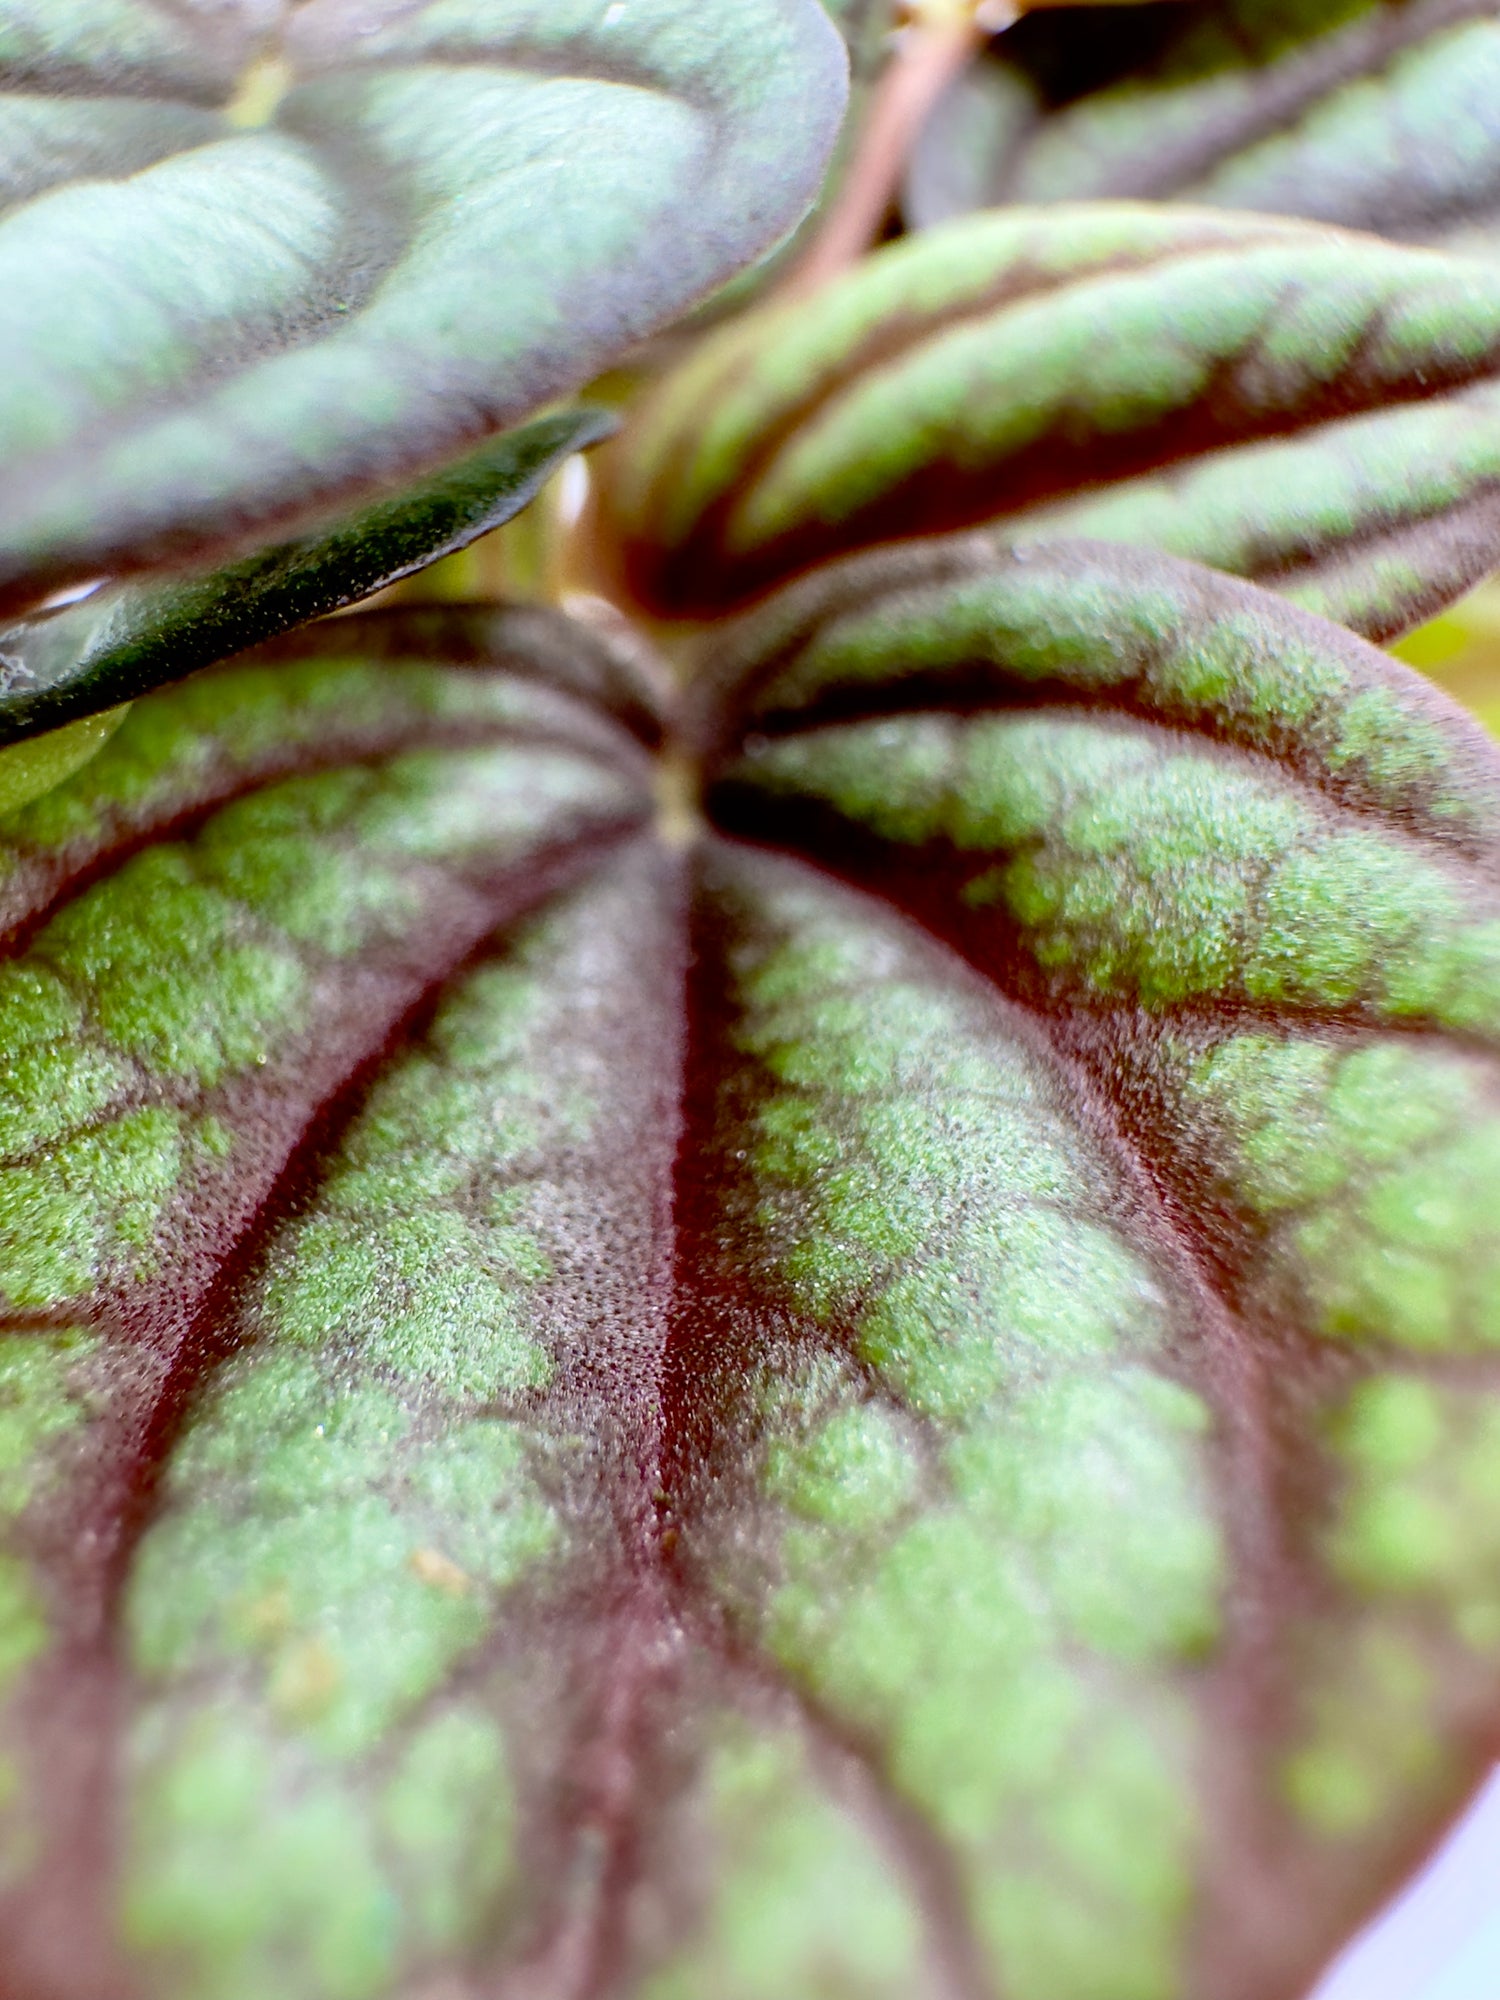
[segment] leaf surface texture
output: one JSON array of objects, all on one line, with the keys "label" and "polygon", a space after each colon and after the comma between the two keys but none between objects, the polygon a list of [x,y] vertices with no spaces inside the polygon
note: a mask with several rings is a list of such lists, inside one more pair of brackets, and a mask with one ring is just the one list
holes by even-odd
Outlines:
[{"label": "leaf surface texture", "polygon": [[[671,702],[636,650],[544,610],[371,612],[144,696],[89,766],[0,825],[0,1009],[14,1058],[0,1102],[0,1723],[6,1964],[49,1997],[138,1988],[164,2000],[593,1994],[769,2000],[804,1991],[960,2000],[1288,2000],[1465,1798],[1494,1727],[1496,1499],[1500,969],[1496,753],[1459,712],[1367,644],[1251,586],[1154,554],[1083,542],[1009,553],[977,536],[838,566],[707,642],[689,699]],[[655,810],[657,756],[703,764],[709,817],[693,840]]]},{"label": "leaf surface texture", "polygon": [[211,556],[296,531],[319,512],[378,496],[529,415],[682,311],[793,226],[812,199],[844,105],[844,59],[835,32],[813,0],[732,0],[688,12],[666,0],[633,0],[616,12],[591,0],[310,0],[298,6],[159,7],[153,0],[9,0],[0,21],[6,102],[0,109],[0,332],[8,362],[0,403],[0,454],[8,473],[0,524],[0,595],[20,608],[58,584],[110,570]]},{"label": "leaf surface texture", "polygon": [[1500,282],[1490,264],[1278,219],[1104,201],[979,215],[883,250],[813,299],[768,308],[707,342],[637,415],[616,453],[605,526],[633,589],[673,616],[712,614],[832,555],[886,541],[989,523],[1012,540],[1086,534],[1161,549],[1268,583],[1369,636],[1386,637],[1427,617],[1493,568],[1500,539],[1496,515]]}]

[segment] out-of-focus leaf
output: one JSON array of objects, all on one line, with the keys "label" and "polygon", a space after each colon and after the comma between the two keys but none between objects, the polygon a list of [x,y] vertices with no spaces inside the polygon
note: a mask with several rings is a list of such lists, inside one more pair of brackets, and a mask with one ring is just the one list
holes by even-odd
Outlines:
[{"label": "out-of-focus leaf", "polygon": [[1414,241],[1500,249],[1500,19],[1493,0],[1175,0],[1130,8],[1083,7],[1028,19],[1000,37],[936,108],[913,160],[906,211],[919,228],[992,204],[1102,197],[1167,198],[1314,218]]},{"label": "out-of-focus leaf", "polygon": [[0,743],[14,742],[89,715],[364,598],[475,540],[519,512],[566,457],[610,434],[615,422],[605,411],[567,411],[505,434],[417,486],[327,525],[297,541],[273,547],[205,574],[119,583],[58,611],[0,627]]},{"label": "out-of-focus leaf", "polygon": [[[819,0],[844,39],[848,55],[850,90],[846,116],[828,161],[818,198],[798,227],[763,258],[738,273],[707,301],[687,325],[695,331],[741,309],[779,282],[817,234],[846,177],[864,123],[869,114],[871,95],[891,52],[900,0]],[[681,326],[665,335],[664,341],[680,340],[685,329]]]},{"label": "out-of-focus leaf", "polygon": [[853,73],[858,80],[867,81],[878,72],[900,9],[899,0],[820,0],[838,27],[849,49]]},{"label": "out-of-focus leaf", "polygon": [[843,51],[816,0],[726,0],[686,10],[674,0],[330,0],[163,9],[152,0],[5,0],[0,7],[0,155],[0,333],[7,364],[0,390],[0,598],[18,606],[71,579],[283,537],[315,512],[373,497],[523,418],[689,306],[794,225],[813,198],[844,102]]},{"label": "out-of-focus leaf", "polygon": [[25,742],[13,744],[0,751],[0,815],[7,814],[32,801],[88,761],[118,727],[129,704],[94,714]]},{"label": "out-of-focus leaf", "polygon": [[[656,709],[637,653],[542,609],[397,611],[343,619],[140,699],[92,763],[0,826],[0,1028],[13,1055],[0,1095],[0,1950],[13,1985],[58,2000],[407,2000],[418,1994],[776,2000],[828,1991],[860,2000],[1288,2000],[1470,1788],[1496,1721],[1500,1268],[1500,755],[1467,719],[1397,663],[1253,586],[1104,544],[1000,555],[975,536],[964,560],[918,547],[834,569],[710,644],[690,714]],[[713,824],[689,827],[681,772],[698,754]]]},{"label": "out-of-focus leaf", "polygon": [[1400,632],[1452,599],[1500,560],[1500,269],[1472,260],[1278,219],[1102,202],[976,217],[885,250],[812,299],[773,306],[717,336],[660,388],[612,450],[607,522],[633,589],[675,615],[722,608],[829,556],[875,542],[990,522],[1014,540],[1081,534],[1158,547],[1269,583],[1372,637]]},{"label": "out-of-focus leaf", "polygon": [[1500,590],[1491,582],[1480,587],[1437,618],[1407,635],[1392,648],[1396,655],[1425,674],[1469,708],[1493,734],[1500,731]]}]

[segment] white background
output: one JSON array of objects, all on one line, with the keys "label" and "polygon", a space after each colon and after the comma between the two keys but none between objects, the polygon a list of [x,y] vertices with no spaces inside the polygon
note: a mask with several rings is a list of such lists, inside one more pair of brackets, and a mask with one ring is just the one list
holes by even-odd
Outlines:
[{"label": "white background", "polygon": [[1499,1766],[1469,1812],[1421,1874],[1346,1951],[1309,2000],[1500,2000],[1500,1770]]}]

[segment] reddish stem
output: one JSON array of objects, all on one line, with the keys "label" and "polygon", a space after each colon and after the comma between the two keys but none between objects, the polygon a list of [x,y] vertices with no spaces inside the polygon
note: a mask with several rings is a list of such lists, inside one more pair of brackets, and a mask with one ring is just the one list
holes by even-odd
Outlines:
[{"label": "reddish stem", "polygon": [[1013,18],[1015,10],[1000,0],[980,0],[980,4],[934,5],[916,8],[877,84],[845,178],[813,241],[779,289],[781,296],[805,296],[854,263],[875,241],[896,194],[910,151],[937,99],[991,35]]}]

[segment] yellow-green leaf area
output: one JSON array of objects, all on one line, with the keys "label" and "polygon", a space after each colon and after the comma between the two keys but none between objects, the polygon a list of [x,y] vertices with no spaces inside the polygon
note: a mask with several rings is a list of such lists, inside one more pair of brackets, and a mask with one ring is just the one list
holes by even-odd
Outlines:
[{"label": "yellow-green leaf area", "polygon": [[0,816],[8,815],[45,793],[93,758],[122,722],[126,710],[122,706],[99,715],[88,716],[32,740],[0,749]]},{"label": "yellow-green leaf area", "polygon": [[0,1348],[0,1516],[16,1519],[31,1501],[44,1474],[54,1444],[86,1422],[89,1401],[79,1387],[79,1370],[98,1349],[98,1338],[79,1330],[54,1334],[8,1334]]},{"label": "yellow-green leaf area", "polygon": [[[786,1577],[767,1614],[772,1650],[827,1706],[882,1743],[891,1779],[964,1856],[976,1918],[1007,1988],[1031,1996],[1093,1994],[1106,1966],[1123,1993],[1172,1992],[1197,1826],[1189,1789],[1193,1727],[1187,1702],[1155,1685],[1153,1668],[1194,1658],[1214,1637],[1219,1555],[1192,1449],[1203,1424],[1191,1398],[1145,1375],[1138,1380],[1067,1382],[1015,1398],[1008,1423],[981,1415],[944,1456],[952,1496],[871,1545],[886,1519],[821,1519],[794,1490],[782,1555]],[[868,1450],[854,1455],[847,1436],[813,1438],[812,1454],[823,1472],[836,1450],[868,1473]]]},{"label": "yellow-green leaf area", "polygon": [[1330,1560],[1340,1576],[1363,1596],[1412,1604],[1437,1612],[1459,1640],[1486,1659],[1500,1656],[1500,1404],[1492,1394],[1387,1374],[1364,1383],[1350,1395],[1330,1425],[1330,1445],[1345,1480],[1337,1520],[1329,1539]]},{"label": "yellow-green leaf area", "polygon": [[[1089,1170],[1076,1135],[1056,1114],[1041,1063],[1022,1047],[1007,1066],[993,1060],[987,1043],[993,1031],[980,994],[936,992],[888,934],[835,929],[814,905],[797,941],[759,963],[746,977],[747,1014],[739,1031],[740,1046],[762,1063],[780,1085],[758,1112],[755,1160],[765,1183],[768,1215],[813,1213],[819,1222],[786,1251],[785,1269],[805,1309],[824,1314],[861,1274],[891,1273],[920,1250],[941,1253],[955,1227],[983,1235],[1021,1201],[1068,1203],[1089,1186]],[[828,1099],[861,1105],[861,1148],[851,1154],[840,1121],[827,1118]],[[953,1187],[964,1187],[970,1202],[954,1212]],[[793,1199],[778,1201],[778,1183]]]},{"label": "yellow-green leaf area", "polygon": [[[599,897],[588,889],[501,937],[443,1000],[428,1030],[377,1079],[326,1168],[310,1208],[282,1225],[246,1313],[245,1343],[190,1414],[132,1575],[127,1622],[139,1687],[130,1900],[132,1935],[183,1972],[183,1993],[242,2000],[272,1968],[312,1995],[383,1993],[431,1953],[490,1935],[517,1855],[506,1739],[477,1689],[485,1647],[532,1629],[516,1595],[550,1575],[574,1543],[557,1499],[579,1443],[550,1427],[545,1393],[554,1376],[553,1270],[578,1252],[566,1196],[568,1165],[595,1147],[607,1081],[569,1017],[600,1006]],[[247,1813],[246,1895],[222,1912],[222,1874],[199,1857],[228,1854],[237,1814]]]},{"label": "yellow-green leaf area", "polygon": [[[618,820],[633,802],[627,783],[599,764],[558,752],[501,750],[398,758],[383,766],[286,780],[216,813],[192,843],[154,846],[64,908],[39,935],[21,972],[9,974],[0,1001],[34,1051],[26,1060],[40,1072],[35,1089],[13,1076],[11,1105],[0,1111],[4,1142],[17,1151],[50,1141],[73,1102],[79,1117],[102,1109],[126,1055],[162,1076],[206,1087],[267,1062],[308,1015],[310,953],[346,956],[413,929],[428,907],[431,865],[486,866],[601,820]],[[87,1045],[45,1021],[67,1006],[99,1033]]]},{"label": "yellow-green leaf area", "polygon": [[[982,215],[896,244],[858,265],[838,285],[792,307],[775,307],[708,343],[684,367],[645,422],[619,475],[624,509],[633,517],[644,512],[644,496],[658,513],[651,526],[669,546],[676,544],[715,497],[731,488],[758,438],[771,435],[798,405],[852,372],[866,341],[895,324],[920,356],[923,345],[956,324],[963,331],[989,323],[983,314],[1012,271],[1034,272],[1042,280],[1087,277],[1092,267],[1178,247],[1184,231],[1179,217],[1141,205],[1101,203],[1039,216],[1034,210]],[[1196,238],[1232,233],[1235,226],[1194,217]]]},{"label": "yellow-green leaf area", "polygon": [[13,962],[0,968],[0,1045],[9,1057],[0,1081],[0,1156],[14,1156],[35,1149],[90,1121],[123,1091],[133,1072],[124,1058],[78,1040],[84,1011],[67,984],[43,965]]},{"label": "yellow-green leaf area", "polygon": [[1308,1828],[1330,1841],[1366,1835],[1411,1808],[1413,1799],[1438,1793],[1453,1772],[1445,1743],[1436,1675],[1418,1638],[1399,1620],[1371,1620],[1352,1638],[1342,1629],[1308,1642],[1301,1665],[1304,1723],[1301,1738],[1282,1758],[1277,1776],[1288,1803]]},{"label": "yellow-green leaf area", "polygon": [[136,811],[188,794],[214,770],[246,771],[317,745],[333,732],[377,736],[435,722],[498,728],[531,719],[539,705],[536,691],[504,676],[398,660],[370,665],[352,656],[256,666],[230,666],[192,677],[134,703],[118,730],[85,767],[36,802],[6,818],[5,843],[39,851],[98,836],[111,812]]},{"label": "yellow-green leaf area", "polygon": [[[556,1527],[526,1474],[524,1443],[506,1420],[474,1418],[424,1442],[408,1408],[384,1388],[330,1383],[312,1362],[289,1355],[265,1358],[215,1402],[208,1437],[189,1439],[173,1468],[173,1498],[189,1501],[149,1537],[132,1588],[132,1625],[139,1668],[153,1681],[240,1661],[270,1713],[289,1734],[306,1734],[335,1759],[366,1751],[443,1684],[446,1673],[486,1630],[486,1606],[552,1545]],[[461,1587],[433,1582],[419,1558],[430,1548],[468,1581]]]},{"label": "yellow-green leaf area", "polygon": [[461,1703],[414,1730],[384,1783],[372,1783],[369,1798],[338,1786],[303,1747],[263,1732],[249,1719],[205,1708],[171,1750],[145,1729],[134,1747],[155,1781],[135,1798],[131,1828],[133,1856],[122,1896],[126,1940],[145,1957],[156,1990],[179,2000],[257,2000],[289,1981],[311,2000],[376,2000],[413,1963],[475,1942],[475,1913],[500,1896],[513,1870],[513,1814],[504,1747],[493,1724]]},{"label": "yellow-green leaf area", "polygon": [[515,1805],[502,1730],[475,1705],[457,1705],[414,1730],[375,1808],[385,1844],[398,1858],[405,1907],[411,1912],[414,1932],[429,1950],[455,1951],[479,1942],[485,1909],[492,1907],[509,1876],[515,1838]]},{"label": "yellow-green leaf area", "polygon": [[[1322,425],[1310,438],[1290,435],[1267,442],[1243,444],[1187,461],[1168,475],[1147,474],[1022,517],[1028,534],[1093,537],[1160,549],[1245,576],[1263,576],[1295,600],[1333,617],[1341,601],[1360,614],[1345,621],[1364,629],[1393,627],[1375,614],[1389,601],[1399,616],[1403,603],[1420,602],[1431,581],[1422,570],[1364,550],[1346,578],[1336,563],[1340,544],[1354,542],[1365,525],[1385,530],[1441,513],[1493,477],[1496,453],[1492,424],[1495,390],[1482,383],[1433,402],[1390,406]],[[1300,570],[1306,556],[1328,549],[1336,560],[1329,578]],[[1367,562],[1385,575],[1364,574]]]},{"label": "yellow-green leaf area", "polygon": [[1213,994],[1284,1005],[1339,1007],[1358,1004],[1391,1016],[1422,1016],[1455,1029],[1491,1029],[1500,1018],[1500,925],[1459,874],[1442,862],[1331,808],[1254,758],[1188,745],[1154,730],[1057,716],[1001,715],[964,719],[932,715],[828,728],[768,745],[738,769],[768,793],[814,799],[887,839],[915,847],[933,841],[995,857],[971,885],[970,901],[1000,903],[1017,923],[1041,968],[1106,995],[1131,997],[1154,1009]]},{"label": "yellow-green leaf area", "polygon": [[[736,554],[751,551],[804,522],[841,523],[935,461],[974,473],[1067,426],[1069,437],[1143,429],[1198,402],[1213,375],[1223,373],[1262,421],[1298,410],[1338,354],[1358,342],[1414,286],[1435,291],[1497,337],[1500,306],[1493,293],[1421,254],[1388,249],[1362,258],[1341,243],[1283,241],[1214,248],[1139,270],[1111,271],[944,329],[886,367],[869,368],[818,412],[775,454],[730,514],[724,540]],[[1396,376],[1408,365],[1405,346],[1392,339],[1378,358]]]},{"label": "yellow-green leaf area", "polygon": [[411,864],[429,862],[457,865],[524,853],[552,823],[590,811],[624,810],[629,795],[622,780],[588,760],[536,746],[468,752],[420,752],[393,758],[374,770],[348,769],[284,781],[223,809],[197,843],[201,869],[214,886],[272,922],[286,937],[346,956],[381,936],[405,930],[422,907],[422,885]]},{"label": "yellow-green leaf area", "polygon": [[1463,800],[1447,794],[1442,782],[1448,754],[1439,728],[1412,715],[1409,705],[1388,688],[1366,688],[1355,694],[1341,708],[1337,738],[1329,752],[1329,766],[1336,771],[1353,767],[1366,777],[1379,796],[1393,803],[1408,795],[1422,796],[1428,810],[1442,817],[1456,817],[1463,811]]},{"label": "yellow-green leaf area", "polygon": [[641,2000],[784,2000],[791,1993],[859,1994],[862,2000],[902,2000],[922,1986],[921,1923],[895,1872],[867,1832],[820,1788],[796,1742],[783,1736],[755,1736],[741,1725],[726,1728],[707,1762],[700,1809],[713,1856],[712,1886],[698,1923],[662,1969],[641,1983]]},{"label": "yellow-green leaf area", "polygon": [[904,1512],[921,1484],[921,1462],[895,1413],[883,1404],[873,1403],[840,1409],[808,1439],[794,1446],[783,1440],[772,1441],[765,1478],[768,1490],[795,1516],[833,1527],[845,1526],[856,1532],[867,1525],[882,1525]]},{"label": "yellow-green leaf area", "polygon": [[1330,1339],[1391,1341],[1418,1350],[1476,1352],[1500,1340],[1500,1260],[1493,1231],[1493,1190],[1500,1185],[1500,1128],[1492,1063],[1423,1044],[1377,1040],[1343,1043],[1260,1034],[1233,1035],[1188,1071],[1180,1099],[1190,1148],[1207,1163],[1222,1197],[1264,1219],[1255,1293],[1273,1313],[1289,1304],[1299,1319]]},{"label": "yellow-green leaf area", "polygon": [[953,583],[903,592],[870,613],[847,613],[821,629],[767,690],[768,705],[798,705],[832,686],[891,681],[951,665],[991,662],[1022,683],[1054,679],[1090,691],[1136,685],[1153,707],[1302,728],[1345,691],[1348,676],[1337,661],[1293,643],[1244,612],[1212,615],[1163,583],[1149,586],[1094,570],[1081,573],[1047,561],[1041,550],[1035,557]]},{"label": "yellow-green leaf area", "polygon": [[32,948],[39,959],[71,984],[110,1043],[160,1072],[210,1086],[226,1073],[264,1060],[284,1028],[306,1008],[306,976],[300,963],[273,933],[257,932],[205,872],[190,848],[166,847],[148,850],[54,918]]},{"label": "yellow-green leaf area", "polygon": [[0,1168],[0,1297],[21,1308],[51,1306],[83,1294],[104,1277],[141,1281],[153,1275],[157,1266],[151,1246],[179,1180],[185,1156],[183,1113],[150,1105],[49,1150],[43,1163]]},{"label": "yellow-green leaf area", "polygon": [[[770,1099],[801,1107],[752,1156],[763,1191],[760,1222],[791,1297],[837,1328],[874,1375],[862,1392],[849,1365],[814,1375],[801,1398],[770,1398],[763,1492],[780,1521],[779,1580],[763,1618],[765,1639],[786,1669],[879,1753],[890,1782],[954,1845],[995,1975],[1025,2000],[1077,2000],[1101,1992],[1166,1997],[1179,1977],[1196,1836],[1191,1704],[1161,1673],[1198,1662],[1217,1640],[1224,1563],[1208,1472],[1209,1414],[1197,1395],[1152,1369],[1176,1321],[1167,1284],[1112,1220],[1112,1171],[1087,1135],[1065,1076],[962,970],[861,905],[800,886],[770,904],[784,938],[743,955],[739,1041],[777,1080]],[[836,1170],[817,1170],[835,1142]]]},{"label": "yellow-green leaf area", "polygon": [[1490,1390],[1385,1371],[1345,1392],[1327,1412],[1321,1435],[1336,1485],[1328,1518],[1320,1533],[1321,1552],[1340,1591],[1326,1630],[1301,1635],[1302,1728],[1282,1766],[1282,1782],[1293,1807],[1312,1829],[1331,1841],[1409,1825],[1447,1806],[1463,1776],[1453,1733],[1485,1698],[1500,1651],[1500,1595],[1494,1586],[1500,1538],[1500,1483],[1496,1476],[1500,1418]]},{"label": "yellow-green leaf area", "polygon": [[[334,1203],[335,1212],[311,1225],[298,1242],[289,1267],[275,1278],[272,1299],[294,1339],[315,1340],[339,1329],[363,1328],[371,1355],[398,1376],[417,1381],[435,1380],[467,1392],[540,1386],[548,1371],[527,1331],[517,1289],[531,1277],[508,1244],[492,1255],[463,1217],[444,1212],[404,1215],[373,1198]],[[386,1192],[400,1192],[401,1178],[381,1176]]]},{"label": "yellow-green leaf area", "polygon": [[1033,548],[1008,561],[994,558],[984,572],[941,584],[893,590],[875,609],[847,611],[823,624],[756,697],[763,709],[802,708],[832,690],[878,685],[883,691],[949,669],[993,668],[997,689],[1052,680],[1087,694],[1116,691],[1164,721],[1208,724],[1248,747],[1294,754],[1338,779],[1355,782],[1370,802],[1459,821],[1474,818],[1475,803],[1453,780],[1451,737],[1422,709],[1419,692],[1378,685],[1355,690],[1350,662],[1266,608],[1216,604],[1197,580],[1189,587],[1149,582],[1073,554]]},{"label": "yellow-green leaf area", "polygon": [[[22,1670],[44,1651],[50,1634],[39,1591],[27,1564],[17,1556],[5,1554],[0,1555],[0,1691],[8,1692]],[[0,1796],[0,1812],[8,1801]]]},{"label": "yellow-green leaf area", "polygon": [[18,1306],[43,1307],[83,1293],[104,1276],[141,1280],[155,1271],[150,1245],[187,1168],[225,1157],[230,1135],[217,1118],[203,1124],[169,1103],[127,1108],[148,1087],[207,1090],[269,1063],[308,1022],[316,954],[348,954],[418,928],[430,903],[432,866],[480,867],[627,810],[625,781],[584,757],[506,749],[395,759],[385,765],[287,780],[213,814],[194,841],[151,847],[63,908],[0,977],[0,1017],[14,1054],[0,1091],[0,1144],[14,1163],[0,1167],[0,1291]]},{"label": "yellow-green leaf area", "polygon": [[[57,1448],[78,1431],[90,1414],[86,1390],[81,1385],[81,1371],[100,1345],[96,1338],[77,1330],[52,1334],[8,1333],[0,1347],[0,1522],[15,1525],[46,1485],[57,1461]],[[7,1554],[0,1558],[0,1690],[8,1689],[21,1669],[43,1651],[48,1635],[46,1615],[36,1582],[22,1556]],[[4,1815],[7,1797],[0,1791],[0,1815]]]},{"label": "yellow-green leaf area", "polygon": [[[382,1991],[393,1968],[398,1909],[380,1869],[360,1800],[345,1797],[303,1769],[284,1770],[285,1754],[247,1722],[207,1710],[134,1808],[131,1832],[136,1861],[123,1885],[123,1926],[128,1943],[160,1962],[156,1980],[174,1999],[253,2000],[288,1975],[289,1958],[305,1991],[321,2000],[363,2000]],[[149,1740],[142,1748],[155,1764],[162,1753]],[[223,1884],[233,1880],[237,1893],[224,1895]]]},{"label": "yellow-green leaf area", "polygon": [[[0,1346],[0,1525],[13,1531],[40,1497],[48,1495],[70,1443],[78,1438],[91,1413],[85,1371],[101,1345],[96,1337],[76,1329],[48,1334],[8,1332]],[[23,1554],[7,1551],[0,1555],[0,1695],[9,1695],[24,1671],[43,1656],[52,1636],[45,1584]],[[0,1758],[0,1879],[11,1881],[32,1861],[37,1840],[33,1817],[14,1763],[8,1754]]]},{"label": "yellow-green leaf area", "polygon": [[439,1017],[426,1046],[384,1081],[349,1139],[317,1213],[297,1233],[268,1286],[268,1304],[289,1339],[311,1345],[358,1335],[362,1354],[400,1378],[439,1385],[449,1393],[483,1395],[543,1386],[549,1367],[528,1325],[528,1297],[551,1276],[544,1189],[530,1185],[547,1142],[587,1142],[592,1104],[556,1047],[555,995],[536,969],[548,950],[544,929],[512,961],[482,967]]}]

